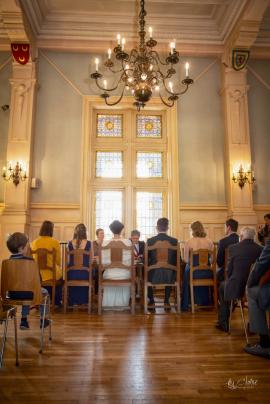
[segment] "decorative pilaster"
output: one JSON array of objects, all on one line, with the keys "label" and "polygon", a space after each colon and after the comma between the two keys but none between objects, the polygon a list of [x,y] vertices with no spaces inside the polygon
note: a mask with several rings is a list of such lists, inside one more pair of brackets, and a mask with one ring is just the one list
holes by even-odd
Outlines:
[{"label": "decorative pilaster", "polygon": [[222,94],[224,111],[225,125],[226,172],[226,179],[229,216],[237,219],[242,224],[256,224],[257,220],[253,207],[252,186],[248,183],[241,189],[238,184],[233,183],[232,178],[233,172],[241,164],[245,167],[251,166],[251,154],[249,130],[248,111],[248,103],[247,96],[248,88],[246,74],[246,70],[236,71],[231,68],[224,66],[222,74]]},{"label": "decorative pilaster", "polygon": [[[26,168],[28,178],[32,178],[31,177],[32,139],[32,132],[34,116],[34,112],[36,81],[36,63],[30,61],[25,65],[21,65],[13,61],[13,74],[10,80],[11,86],[11,92],[10,115],[7,152],[7,162],[11,161],[15,163],[22,160]],[[17,231],[28,233],[29,225],[29,211],[30,183],[29,179],[24,182],[20,182],[16,187],[11,180],[5,184],[4,210],[1,219],[1,231],[2,245],[5,245],[5,240],[8,234]],[[5,251],[0,254],[5,256],[9,253]]]}]

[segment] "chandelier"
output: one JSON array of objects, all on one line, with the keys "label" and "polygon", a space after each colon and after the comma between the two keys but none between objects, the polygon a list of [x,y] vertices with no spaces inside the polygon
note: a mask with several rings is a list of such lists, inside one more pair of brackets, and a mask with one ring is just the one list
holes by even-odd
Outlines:
[{"label": "chandelier", "polygon": [[[157,94],[166,106],[172,107],[181,95],[187,92],[188,88],[193,82],[189,75],[189,64],[185,63],[185,77],[180,83],[175,86],[170,80],[176,73],[175,67],[179,62],[179,54],[176,48],[176,44],[175,40],[170,43],[170,52],[164,61],[155,49],[157,42],[153,37],[153,30],[149,26],[149,38],[146,42],[145,21],[146,14],[144,0],[140,0],[139,29],[138,33],[139,39],[139,43],[137,47],[133,49],[128,53],[125,49],[126,41],[119,33],[117,36],[117,44],[113,51],[109,49],[104,65],[108,73],[117,76],[117,83],[110,88],[108,86],[108,81],[99,70],[99,59],[95,58],[95,65],[96,71],[89,76],[95,81],[97,86],[102,92],[100,95],[104,100],[107,105],[112,106],[118,104],[126,93],[132,94],[134,98],[134,104],[137,108],[139,112],[151,98],[153,94]],[[117,90],[120,92],[116,101],[109,101],[110,93]]]}]

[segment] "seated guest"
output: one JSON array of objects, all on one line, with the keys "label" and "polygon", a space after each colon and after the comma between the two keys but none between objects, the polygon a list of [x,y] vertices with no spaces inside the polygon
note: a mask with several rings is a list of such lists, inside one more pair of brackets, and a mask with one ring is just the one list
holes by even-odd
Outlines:
[{"label": "seated guest", "polygon": [[[47,220],[42,223],[39,234],[39,237],[31,243],[31,249],[36,250],[42,248],[52,251],[54,248],[56,252],[56,280],[62,279],[61,260],[61,252],[60,245],[59,241],[54,238],[53,237],[54,224],[50,221]],[[43,282],[47,281],[52,279],[52,272],[49,270],[40,268],[41,277]],[[62,289],[61,287],[56,287],[56,293],[55,302],[57,306],[61,303]],[[52,268],[52,256],[47,254],[47,265]],[[51,287],[46,287],[50,294],[51,296]],[[33,257],[37,261],[36,255],[34,253]]]},{"label": "seated guest", "polygon": [[[182,294],[181,311],[187,311],[189,306],[190,298],[189,293],[190,271],[189,258],[191,249],[194,251],[202,249],[206,249],[210,251],[214,251],[214,245],[212,241],[207,238],[203,225],[200,221],[196,221],[191,224],[190,229],[192,237],[185,243],[184,250],[184,261],[186,262],[186,266],[184,274],[183,285],[182,290]],[[194,294],[194,300],[196,304],[205,306],[209,304],[209,287],[199,286],[201,287],[195,287]],[[200,279],[212,277],[212,271],[194,271],[194,278]],[[195,262],[192,264],[196,265],[199,263]]]},{"label": "seated guest", "polygon": [[[74,230],[73,240],[68,243],[67,250],[72,251],[78,249],[90,252],[91,248],[91,242],[87,238],[87,230],[85,225],[81,223],[76,226]],[[69,305],[73,305],[84,304],[88,303],[88,286],[82,286],[78,287],[74,286],[69,286],[68,297],[69,295]],[[68,271],[68,280],[89,280],[89,272],[85,270],[79,270],[76,269]],[[90,255],[83,255],[83,266],[88,268],[90,261]],[[71,254],[68,266],[74,266],[74,258]]]},{"label": "seated guest", "polygon": [[[104,289],[102,304],[103,307],[116,307],[120,308],[129,306],[130,296],[130,287],[126,286],[119,287],[109,286],[105,286]],[[111,242],[115,242],[120,241],[127,246],[131,246],[131,241],[127,239],[122,238],[121,234],[124,228],[124,226],[120,221],[116,220],[110,224],[109,228],[113,234],[113,238],[109,240],[103,242],[102,247],[105,246]],[[106,279],[115,279],[113,280],[129,279],[131,276],[130,270],[122,268],[107,268],[103,273],[103,278]],[[109,265],[111,261],[110,260],[110,249],[106,250],[102,250],[102,263],[105,265]],[[129,250],[123,251],[122,263],[125,265],[131,265],[131,253]]]},{"label": "seated guest", "polygon": [[[156,230],[157,228],[158,235],[148,239],[147,244],[149,247],[153,245],[158,241],[167,241],[173,246],[177,246],[178,240],[175,238],[168,236],[167,234],[169,227],[169,219],[165,218],[158,218]],[[149,275],[149,281],[155,284],[171,284],[175,282],[176,276],[176,272],[172,270],[160,268],[150,270]],[[170,297],[171,287],[167,286],[165,289],[165,299],[164,297],[165,310],[170,310]],[[168,263],[172,265],[176,265],[177,259],[177,254],[176,250],[169,250],[168,259]],[[148,265],[154,265],[156,262],[156,250],[151,250],[148,254]],[[148,287],[148,293],[149,302],[152,306],[155,304],[153,291],[153,287]],[[154,309],[151,310],[154,311]]]},{"label": "seated guest", "polygon": [[270,235],[267,240],[264,248],[260,256],[254,266],[250,274],[247,284],[247,294],[249,313],[249,319],[250,331],[260,335],[260,342],[252,346],[246,346],[244,349],[247,353],[264,357],[270,359],[270,341],[269,332],[266,315],[266,311],[270,311]]},{"label": "seated guest", "polygon": [[[29,244],[28,239],[26,235],[22,233],[16,232],[9,236],[7,243],[7,247],[11,253],[10,260],[32,260],[34,259],[26,255],[29,254]],[[29,324],[27,318],[29,314],[30,308],[28,305],[22,305],[20,329],[29,329]],[[22,299],[29,300],[29,292],[19,292],[13,292],[9,292],[9,298],[16,300],[24,300]],[[44,298],[48,293],[46,289],[42,288],[41,287],[42,295]],[[40,305],[40,316],[43,316],[44,307],[43,305]],[[49,321],[46,317],[45,320],[44,327],[47,327],[49,325]],[[47,316],[47,310],[46,313]]]},{"label": "seated guest", "polygon": [[96,235],[97,239],[93,241],[93,268],[92,266],[93,273],[93,277],[95,285],[95,294],[99,293],[98,292],[98,259],[99,249],[103,242],[105,234],[103,229],[99,228],[96,231]]},{"label": "seated guest", "polygon": [[261,228],[258,233],[258,238],[259,242],[263,245],[265,245],[265,242],[268,238],[270,234],[270,213],[269,213],[264,216],[265,224],[266,225]]},{"label": "seated guest", "polygon": [[242,298],[245,292],[245,289],[251,266],[261,254],[262,247],[256,243],[254,240],[256,233],[253,228],[245,227],[240,231],[240,242],[236,244],[229,246],[228,253],[227,280],[221,283],[219,289],[219,305],[218,320],[216,327],[228,333],[228,325],[230,310],[230,301],[235,299]]},{"label": "seated guest", "polygon": [[140,232],[137,230],[132,230],[131,233],[131,237],[130,239],[133,245],[134,251],[134,256],[135,262],[139,262],[142,263],[143,261],[145,245],[145,243],[146,242],[138,240],[140,239]]},{"label": "seated guest", "polygon": [[238,223],[236,220],[232,219],[228,219],[225,224],[225,231],[226,237],[222,238],[219,242],[218,244],[217,257],[217,267],[218,265],[217,274],[217,280],[220,282],[224,281],[224,273],[225,255],[225,251],[230,245],[235,244],[239,242],[239,236],[237,235]]}]

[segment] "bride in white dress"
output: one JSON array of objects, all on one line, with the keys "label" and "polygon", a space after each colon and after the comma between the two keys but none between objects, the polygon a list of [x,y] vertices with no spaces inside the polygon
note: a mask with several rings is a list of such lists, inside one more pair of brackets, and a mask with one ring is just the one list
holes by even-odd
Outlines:
[{"label": "bride in white dress", "polygon": [[[125,307],[129,306],[130,296],[130,287],[126,286],[117,287],[109,286],[105,286],[104,288],[102,304],[103,307]],[[102,243],[102,247],[103,247],[114,241],[119,241],[123,242],[127,247],[132,245],[131,241],[127,239],[121,238],[121,234],[125,226],[119,221],[116,220],[111,223],[109,227],[113,234],[113,238],[111,240],[107,240]],[[103,279],[109,279],[120,280],[129,279],[131,275],[130,270],[122,268],[107,268],[103,273]],[[110,249],[101,251],[102,257],[102,263],[105,265],[109,265],[111,262],[111,250]],[[131,258],[132,250],[123,250],[122,263],[127,266],[131,265]]]}]

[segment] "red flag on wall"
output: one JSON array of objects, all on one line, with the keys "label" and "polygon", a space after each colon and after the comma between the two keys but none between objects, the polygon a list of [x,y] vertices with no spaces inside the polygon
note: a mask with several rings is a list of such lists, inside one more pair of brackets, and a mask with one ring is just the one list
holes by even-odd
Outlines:
[{"label": "red flag on wall", "polygon": [[12,45],[11,43],[11,48],[14,59],[19,63],[23,65],[27,63],[29,61],[30,49],[30,45],[28,44],[17,43],[13,43]]}]

